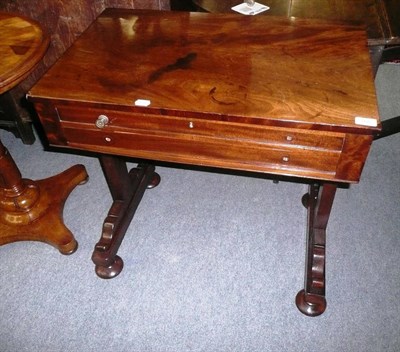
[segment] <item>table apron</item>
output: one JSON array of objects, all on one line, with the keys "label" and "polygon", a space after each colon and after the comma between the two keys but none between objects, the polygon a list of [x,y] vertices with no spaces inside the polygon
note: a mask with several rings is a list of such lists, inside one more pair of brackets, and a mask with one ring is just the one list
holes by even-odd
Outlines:
[{"label": "table apron", "polygon": [[[258,125],[219,120],[207,120],[198,118],[175,116],[168,116],[113,110],[86,108],[69,104],[64,105],[43,102],[34,104],[51,145],[65,146],[74,149],[153,160],[196,165],[268,173],[278,175],[342,182],[358,182],[361,171],[372,140],[372,136],[347,133]],[[107,115],[107,123],[100,128],[95,124],[100,115]]]}]

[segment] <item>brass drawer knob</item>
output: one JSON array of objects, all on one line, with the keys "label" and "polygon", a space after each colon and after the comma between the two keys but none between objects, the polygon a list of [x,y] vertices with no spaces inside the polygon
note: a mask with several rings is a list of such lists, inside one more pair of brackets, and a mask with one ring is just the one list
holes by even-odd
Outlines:
[{"label": "brass drawer knob", "polygon": [[96,127],[100,129],[104,128],[109,122],[109,120],[107,116],[105,115],[99,115],[95,123]]}]

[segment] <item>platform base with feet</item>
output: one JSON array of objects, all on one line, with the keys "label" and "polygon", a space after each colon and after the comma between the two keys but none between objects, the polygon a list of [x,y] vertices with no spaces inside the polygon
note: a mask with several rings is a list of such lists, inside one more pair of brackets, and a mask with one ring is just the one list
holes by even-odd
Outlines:
[{"label": "platform base with feet", "polygon": [[71,192],[76,186],[85,182],[88,177],[85,169],[83,165],[76,165],[55,176],[43,180],[33,181],[26,179],[21,179],[22,188],[19,191],[12,188],[0,188],[0,206],[1,210],[0,223],[0,245],[20,241],[38,241],[47,243],[57,248],[61,253],[66,255],[74,253],[77,248],[77,242],[71,232],[65,225],[63,221],[63,211],[65,202]]}]

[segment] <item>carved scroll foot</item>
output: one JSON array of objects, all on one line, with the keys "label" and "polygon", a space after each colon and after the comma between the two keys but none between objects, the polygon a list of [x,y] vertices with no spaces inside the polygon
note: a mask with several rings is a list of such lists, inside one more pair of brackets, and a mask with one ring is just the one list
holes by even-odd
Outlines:
[{"label": "carved scroll foot", "polygon": [[326,229],[330,214],[336,190],[336,185],[332,184],[315,184],[310,185],[309,192],[302,197],[302,204],[308,209],[307,228],[306,268],[305,271],[305,288],[298,293],[296,297],[296,304],[299,310],[304,314],[308,316],[317,316],[321,314],[325,311],[327,305],[325,297],[325,257]]},{"label": "carved scroll foot", "polygon": [[103,230],[100,240],[96,245],[92,255],[92,260],[95,265],[95,272],[100,278],[109,279],[116,277],[123,270],[123,261],[117,254],[119,248],[125,235],[127,229],[138,207],[146,189],[154,188],[160,183],[160,176],[156,173],[153,165],[139,165],[128,173],[125,162],[119,157],[108,156],[104,155],[100,159],[113,199],[113,203],[103,224]]}]

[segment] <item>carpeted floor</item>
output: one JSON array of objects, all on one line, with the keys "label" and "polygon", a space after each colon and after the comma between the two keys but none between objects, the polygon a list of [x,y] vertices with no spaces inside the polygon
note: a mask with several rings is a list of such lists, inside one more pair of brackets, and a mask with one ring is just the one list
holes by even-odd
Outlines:
[{"label": "carpeted floor", "polygon": [[[90,176],[90,181],[74,190],[65,205],[64,220],[79,242],[79,250],[71,256],[63,256],[46,244],[30,242],[8,244],[0,248],[0,352],[78,352],[101,351],[105,352],[256,351],[342,351],[361,352],[400,351],[400,133],[374,142],[360,184],[338,191],[328,229],[327,250],[327,310],[321,317],[311,318],[301,315],[294,303],[295,295],[303,286],[306,212],[299,200],[308,188],[305,184],[281,182],[275,184],[267,179],[163,166],[157,169],[163,180],[159,186],[146,192],[119,252],[125,263],[124,271],[114,280],[101,280],[95,275],[91,257],[93,247],[100,237],[102,222],[112,201],[96,158],[45,151],[38,140],[33,146],[24,145],[11,134],[0,129],[0,138],[7,147],[26,178],[41,179],[58,173],[75,163],[84,163]],[[400,66],[382,65],[376,80],[382,119],[400,115]]]}]

